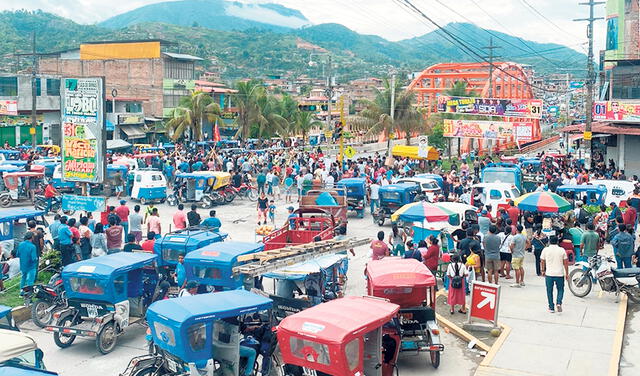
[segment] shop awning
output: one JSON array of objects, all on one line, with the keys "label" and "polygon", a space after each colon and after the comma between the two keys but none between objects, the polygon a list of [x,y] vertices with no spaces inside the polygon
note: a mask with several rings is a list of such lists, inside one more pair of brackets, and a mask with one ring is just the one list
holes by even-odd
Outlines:
[{"label": "shop awning", "polygon": [[146,137],[146,134],[142,126],[126,125],[122,126],[120,126],[120,129],[126,134],[129,139],[137,139]]},{"label": "shop awning", "polygon": [[113,150],[117,149],[121,149],[131,147],[130,143],[124,140],[120,139],[115,139],[117,140],[107,140],[106,143],[107,149]]}]

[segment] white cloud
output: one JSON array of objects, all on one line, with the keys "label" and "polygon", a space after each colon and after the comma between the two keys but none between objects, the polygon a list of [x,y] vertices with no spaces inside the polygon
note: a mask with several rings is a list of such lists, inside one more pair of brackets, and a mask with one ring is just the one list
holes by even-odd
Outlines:
[{"label": "white cloud", "polygon": [[284,16],[273,10],[257,6],[254,4],[247,4],[239,5],[231,4],[225,8],[225,10],[227,15],[238,16],[251,20],[269,24],[294,28],[298,28],[310,24],[306,21],[297,17],[289,16]]},{"label": "white cloud", "polygon": [[[581,51],[579,44],[586,42],[586,24],[582,22],[573,22],[572,19],[587,17],[588,7],[579,5],[577,0],[411,0],[414,4],[441,25],[454,21],[466,22],[465,17],[482,27],[508,33],[536,42],[559,43]],[[300,11],[314,24],[331,22],[342,24],[360,33],[373,34],[392,40],[398,40],[421,35],[433,30],[434,26],[401,8],[395,0],[240,0],[244,3],[277,3]],[[0,9],[42,9],[84,23],[94,23],[141,6],[164,1],[156,0],[0,0]],[[604,21],[597,21],[594,32],[596,52],[604,46],[605,25]],[[542,18],[526,6],[525,1],[554,23],[557,27]],[[597,6],[596,16],[604,16],[604,6]],[[292,18],[281,17],[277,22],[290,22]],[[443,4],[454,10],[457,14],[447,9]],[[465,40],[474,36],[461,36]]]}]

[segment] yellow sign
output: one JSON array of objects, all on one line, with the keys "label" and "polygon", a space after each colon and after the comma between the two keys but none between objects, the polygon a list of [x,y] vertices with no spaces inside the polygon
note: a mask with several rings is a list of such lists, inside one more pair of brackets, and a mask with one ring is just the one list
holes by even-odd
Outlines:
[{"label": "yellow sign", "polygon": [[101,60],[124,59],[152,59],[161,57],[161,47],[159,41],[152,41],[148,42],[99,43],[80,44],[80,60]]},{"label": "yellow sign", "polygon": [[350,159],[354,157],[356,153],[356,150],[351,146],[347,146],[344,151],[344,155],[348,158]]},{"label": "yellow sign", "polygon": [[31,135],[35,135],[36,133],[36,129],[34,127],[30,127],[29,130],[29,134]]},{"label": "yellow sign", "polygon": [[583,139],[587,141],[593,140],[592,139],[592,132],[590,131],[585,131],[583,134]]}]

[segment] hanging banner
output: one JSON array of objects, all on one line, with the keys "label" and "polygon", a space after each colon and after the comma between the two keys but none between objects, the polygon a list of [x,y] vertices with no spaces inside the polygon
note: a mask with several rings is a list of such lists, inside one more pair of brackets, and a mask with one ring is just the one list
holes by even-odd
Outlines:
[{"label": "hanging banner", "polygon": [[507,99],[485,98],[438,96],[438,112],[463,114],[493,116],[499,116],[518,117],[540,119],[542,115],[542,109],[543,101],[538,99]]},{"label": "hanging banner", "polygon": [[65,78],[61,97],[62,147],[62,180],[69,181],[99,183],[103,181],[105,166],[104,158],[105,150],[104,107],[105,96],[102,78]]},{"label": "hanging banner", "polygon": [[17,116],[18,114],[17,100],[0,100],[0,115],[8,115]]},{"label": "hanging banner", "polygon": [[621,122],[640,122],[640,102],[603,101],[595,101],[593,107],[593,119],[596,120],[614,121]]},{"label": "hanging banner", "polygon": [[455,120],[445,119],[443,136],[448,137],[485,138],[486,139],[507,139],[512,137],[520,141],[528,141],[532,140],[533,123],[529,122],[513,122],[491,121]]}]

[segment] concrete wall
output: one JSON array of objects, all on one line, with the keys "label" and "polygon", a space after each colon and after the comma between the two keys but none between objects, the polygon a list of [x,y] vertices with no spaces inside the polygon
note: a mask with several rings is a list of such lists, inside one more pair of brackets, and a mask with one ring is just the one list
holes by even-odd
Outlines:
[{"label": "concrete wall", "polygon": [[[0,100],[17,100],[18,104],[18,111],[22,113],[27,111],[31,111],[32,101],[32,76],[25,74],[17,75],[13,74],[3,74],[4,77],[18,77],[18,96],[8,97],[0,96]],[[47,96],[47,79],[59,79],[59,76],[43,75],[39,75],[36,77],[40,78],[41,91],[41,95],[37,96],[37,100],[36,104],[38,112],[45,111],[60,111],[60,96]]]},{"label": "concrete wall", "polygon": [[99,60],[70,60],[57,58],[41,59],[39,68],[41,72],[54,73],[63,76],[76,76],[80,77],[105,76],[105,88],[108,96],[113,88],[117,89],[119,97],[136,98],[144,98],[148,100],[143,103],[144,112],[147,116],[162,117],[163,99],[163,59]]},{"label": "concrete wall", "polygon": [[624,135],[624,157],[625,163],[624,167],[626,175],[629,177],[633,175],[640,175],[640,160],[638,152],[640,149],[640,136]]}]

